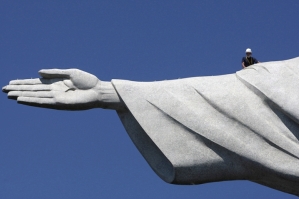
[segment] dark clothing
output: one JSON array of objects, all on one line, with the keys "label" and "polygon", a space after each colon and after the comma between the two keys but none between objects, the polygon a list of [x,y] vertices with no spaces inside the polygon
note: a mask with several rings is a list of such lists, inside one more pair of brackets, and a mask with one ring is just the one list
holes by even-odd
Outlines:
[{"label": "dark clothing", "polygon": [[242,63],[243,61],[246,68],[247,67],[256,63],[258,63],[258,60],[253,57],[243,57],[242,59]]}]

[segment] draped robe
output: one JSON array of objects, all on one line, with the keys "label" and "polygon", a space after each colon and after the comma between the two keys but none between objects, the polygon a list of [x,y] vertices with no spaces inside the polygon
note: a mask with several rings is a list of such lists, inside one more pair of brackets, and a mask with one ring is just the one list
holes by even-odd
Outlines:
[{"label": "draped robe", "polygon": [[128,109],[117,112],[125,128],[133,142],[151,167],[164,181],[175,184],[198,184],[210,182],[230,180],[248,180],[299,196],[299,58],[289,60],[256,64],[233,74],[218,76],[198,77],[174,80],[153,82],[137,82],[122,80],[112,80],[112,83],[121,99]]}]

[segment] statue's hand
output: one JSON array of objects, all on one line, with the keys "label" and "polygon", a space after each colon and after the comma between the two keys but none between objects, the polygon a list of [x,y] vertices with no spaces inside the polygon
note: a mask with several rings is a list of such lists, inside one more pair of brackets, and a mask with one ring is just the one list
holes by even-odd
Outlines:
[{"label": "statue's hand", "polygon": [[42,77],[42,78],[33,79],[17,80],[10,81],[9,85],[2,88],[4,92],[8,93],[8,98],[13,99],[17,99],[18,103],[33,106],[56,109],[67,110],[82,110],[99,107],[99,104],[101,100],[100,89],[101,81],[95,76],[86,72],[76,69],[68,69],[64,70],[56,69],[50,69],[48,70],[40,70],[39,73]]}]

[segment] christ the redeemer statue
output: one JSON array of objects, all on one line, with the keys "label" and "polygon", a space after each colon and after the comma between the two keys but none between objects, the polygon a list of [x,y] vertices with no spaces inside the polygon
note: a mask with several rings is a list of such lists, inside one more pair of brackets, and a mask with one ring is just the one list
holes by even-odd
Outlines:
[{"label": "christ the redeemer statue", "polygon": [[136,146],[153,170],[166,182],[176,184],[198,184],[210,182],[230,180],[249,180],[282,191],[299,196],[299,58],[289,60],[256,64],[233,74],[219,76],[197,77],[167,81],[149,82],[136,82],[123,80],[101,81],[95,76],[77,69],[62,70],[58,69],[42,70],[38,72],[42,78],[34,79],[14,80],[2,89],[12,99],[16,99],[19,103],[39,107],[63,110],[82,110],[94,108],[112,109],[116,110],[127,132]]}]

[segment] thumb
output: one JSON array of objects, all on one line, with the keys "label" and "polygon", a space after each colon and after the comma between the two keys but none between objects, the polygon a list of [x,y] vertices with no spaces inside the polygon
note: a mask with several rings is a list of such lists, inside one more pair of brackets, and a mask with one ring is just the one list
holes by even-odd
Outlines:
[{"label": "thumb", "polygon": [[67,70],[63,69],[43,69],[38,72],[42,77],[47,79],[56,78],[70,78],[72,70],[73,69],[65,69]]}]

